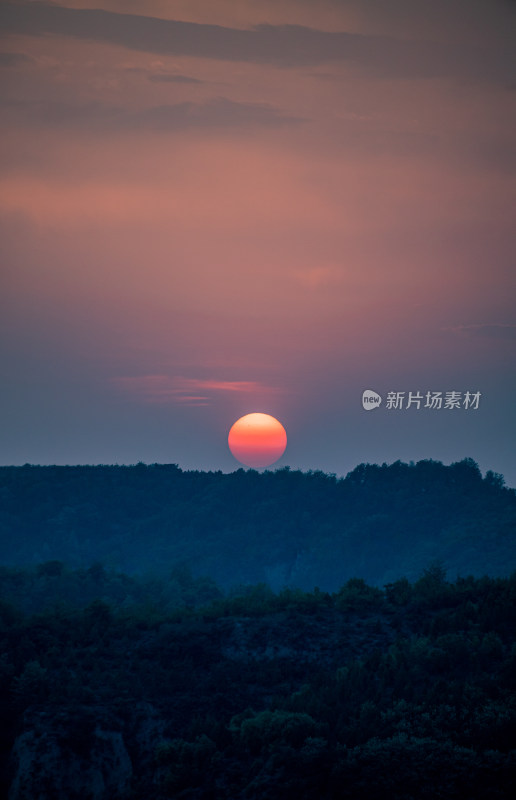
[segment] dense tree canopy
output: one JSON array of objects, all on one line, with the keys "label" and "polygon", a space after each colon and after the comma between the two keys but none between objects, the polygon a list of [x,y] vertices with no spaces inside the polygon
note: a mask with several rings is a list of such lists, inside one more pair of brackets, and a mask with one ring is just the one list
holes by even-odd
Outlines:
[{"label": "dense tree canopy", "polygon": [[436,797],[476,800],[501,800],[512,796],[516,777],[516,494],[493,472],[483,477],[474,461],[468,459],[448,467],[433,461],[359,466],[343,479],[322,473],[237,471],[231,474],[184,472],[174,465],[119,467],[0,467],[0,794],[15,800],[68,800],[95,796],[102,799],[265,800],[432,800]]},{"label": "dense tree canopy", "polygon": [[[0,792],[6,793],[15,770],[28,780],[28,796],[33,796],[30,773],[48,781],[48,797],[74,797],[74,785],[57,794],[56,771],[64,775],[72,763],[80,774],[98,762],[110,741],[119,744],[132,771],[109,790],[109,797],[132,800],[137,797],[242,799],[249,798],[325,800],[385,798],[471,798],[511,798],[516,776],[516,578],[462,578],[449,583],[441,564],[430,564],[416,583],[401,579],[382,590],[352,578],[335,593],[286,589],[277,593],[262,585],[224,595],[211,584],[211,599],[206,597],[206,586],[184,572],[175,575],[176,608],[159,580],[152,585],[114,573],[73,571],[47,563],[29,572],[4,570],[1,586],[9,588],[13,575],[26,594],[0,606],[0,705],[3,722],[0,740]],[[84,607],[75,588],[90,586],[89,604]],[[23,608],[34,607],[33,591],[44,611],[24,613]],[[56,584],[64,589],[56,605]],[[90,587],[97,580],[97,596]]]},{"label": "dense tree canopy", "polygon": [[356,575],[379,587],[404,576],[414,581],[431,560],[442,559],[450,575],[508,575],[516,566],[516,492],[503,486],[503,478],[489,471],[483,479],[475,461],[468,459],[449,466],[430,460],[409,465],[399,462],[389,465],[361,464],[343,479],[319,472],[238,470],[232,474],[181,471],[176,465],[71,467],[0,467],[0,564],[25,565],[58,560],[75,567],[89,567],[95,562],[130,573],[166,574],[174,565],[187,564],[196,575],[209,575],[221,586],[265,582],[278,589],[285,585],[334,590]]}]

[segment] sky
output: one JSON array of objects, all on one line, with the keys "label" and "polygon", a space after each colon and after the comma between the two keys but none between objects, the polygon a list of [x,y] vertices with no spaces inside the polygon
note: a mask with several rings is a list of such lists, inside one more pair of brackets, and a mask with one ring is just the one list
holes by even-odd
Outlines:
[{"label": "sky", "polygon": [[[435,459],[448,463],[468,457],[516,487],[516,275],[515,262],[516,92],[516,3],[507,0],[189,0],[61,0],[57,2],[1,3],[0,315],[1,378],[0,464],[176,463],[184,469],[233,471],[239,466],[227,447],[227,432],[238,417],[255,411],[277,416],[287,431],[289,446],[277,466],[346,474],[358,464]],[[364,410],[361,397],[366,389],[381,395],[381,406]],[[441,407],[425,407],[428,392],[441,392]]]}]

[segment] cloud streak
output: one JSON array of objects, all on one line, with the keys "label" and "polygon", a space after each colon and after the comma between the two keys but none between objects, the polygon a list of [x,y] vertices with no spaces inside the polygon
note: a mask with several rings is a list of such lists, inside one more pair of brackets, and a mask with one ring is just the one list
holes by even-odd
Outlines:
[{"label": "cloud streak", "polygon": [[278,393],[279,389],[262,384],[256,381],[232,381],[216,379],[200,379],[162,374],[152,374],[140,376],[120,376],[112,379],[112,384],[122,391],[146,403],[154,404],[209,405],[215,394],[219,393],[228,394],[253,394],[258,395]]},{"label": "cloud streak", "polygon": [[5,112],[12,114],[16,119],[25,123],[37,123],[45,127],[56,128],[68,128],[102,132],[140,130],[149,130],[173,132],[199,128],[211,131],[236,129],[243,130],[254,128],[275,128],[303,123],[303,119],[284,114],[274,106],[264,103],[252,103],[236,102],[224,97],[218,97],[203,103],[185,102],[152,106],[135,111],[126,110],[121,107],[96,102],[80,104],[63,103],[54,101],[36,102],[4,102],[2,106]]},{"label": "cloud streak", "polygon": [[356,34],[343,31],[323,31],[297,25],[260,25],[250,29],[238,29],[209,24],[192,23],[131,14],[121,14],[98,9],[72,9],[40,2],[27,4],[4,3],[0,8],[0,24],[6,33],[39,36],[51,34],[108,43],[135,50],[164,55],[199,57],[227,61],[266,64],[282,67],[310,67],[331,62],[349,62],[382,77],[408,78],[468,77],[480,80],[503,79],[515,67],[512,49],[501,48],[487,56],[482,49],[467,47],[458,52],[446,44],[426,41],[409,41],[388,36]]},{"label": "cloud streak", "polygon": [[157,73],[152,73],[148,75],[148,81],[155,83],[169,83],[192,84],[203,84],[205,81],[181,74]]},{"label": "cloud streak", "polygon": [[22,53],[14,52],[0,52],[0,68],[7,68],[16,67],[22,64],[30,63],[32,60],[26,55]]}]

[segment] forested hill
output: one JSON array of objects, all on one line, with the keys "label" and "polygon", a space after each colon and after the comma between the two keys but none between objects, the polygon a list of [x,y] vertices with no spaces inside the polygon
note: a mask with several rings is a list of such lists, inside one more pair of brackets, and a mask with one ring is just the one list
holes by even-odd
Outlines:
[{"label": "forested hill", "polygon": [[373,584],[384,585],[400,577],[416,579],[429,564],[439,559],[451,577],[473,575],[505,576],[516,570],[516,492],[504,486],[503,477],[489,471],[484,478],[474,460],[467,459],[449,466],[428,459],[415,464],[359,465],[343,479],[320,472],[239,470],[234,473],[183,471],[175,465],[0,467],[0,564],[22,566],[57,560],[74,567],[86,567],[98,561],[107,568],[133,573],[169,574],[176,565],[188,565],[195,575],[207,575],[224,587],[244,583],[268,582],[274,589],[287,585],[333,591],[353,576]]}]

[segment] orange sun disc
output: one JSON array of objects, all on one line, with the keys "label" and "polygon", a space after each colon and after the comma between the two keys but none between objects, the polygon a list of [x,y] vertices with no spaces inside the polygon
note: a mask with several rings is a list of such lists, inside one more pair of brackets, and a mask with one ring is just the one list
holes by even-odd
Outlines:
[{"label": "orange sun disc", "polygon": [[237,420],[230,429],[228,437],[229,448],[234,457],[240,462],[251,467],[263,467],[271,465],[281,457],[286,449],[287,439],[285,428],[277,419],[270,415],[262,413],[250,413]]}]

